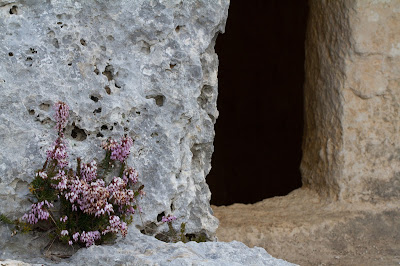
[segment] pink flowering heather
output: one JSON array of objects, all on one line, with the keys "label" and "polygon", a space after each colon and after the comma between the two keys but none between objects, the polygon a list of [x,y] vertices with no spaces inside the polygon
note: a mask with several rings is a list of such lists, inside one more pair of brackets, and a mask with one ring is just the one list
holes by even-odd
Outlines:
[{"label": "pink flowering heather", "polygon": [[167,217],[165,216],[162,217],[162,222],[166,223],[167,221],[167,223],[175,221],[177,218],[175,216],[169,215]]},{"label": "pink flowering heather", "polygon": [[[74,242],[88,247],[105,239],[110,235],[120,234],[125,237],[127,233],[127,221],[131,222],[130,215],[134,214],[136,208],[141,208],[137,205],[136,198],[144,195],[143,186],[138,186],[138,174],[135,169],[126,165],[126,160],[130,153],[130,149],[134,141],[128,136],[122,137],[120,144],[113,139],[109,139],[101,145],[106,151],[104,162],[99,165],[103,171],[97,172],[98,164],[94,160],[87,164],[81,163],[81,159],[77,158],[77,167],[76,171],[67,168],[69,164],[65,139],[63,132],[68,121],[69,111],[68,105],[62,102],[58,102],[54,105],[56,125],[58,136],[51,149],[47,151],[47,159],[41,170],[37,172],[29,190],[39,199],[38,203],[32,204],[31,211],[21,218],[30,224],[35,224],[40,220],[46,220],[53,225],[59,239],[72,246]],[[106,175],[109,165],[120,166],[120,176],[114,176],[111,182],[106,184],[106,177],[97,175]],[[50,209],[54,205],[50,202],[58,198],[60,203],[59,220],[55,221]],[[51,215],[52,219],[48,219]]]},{"label": "pink flowering heather", "polygon": [[96,216],[104,215],[105,213],[109,214],[114,212],[112,204],[108,203],[109,192],[108,192],[104,181],[98,178],[96,181],[88,183],[84,180],[80,180],[76,178],[71,181],[68,186],[69,193],[68,191],[65,195],[65,198],[75,205],[79,206],[80,210],[87,214],[91,214]]},{"label": "pink flowering heather", "polygon": [[67,187],[68,178],[63,170],[59,170],[58,174],[51,179],[59,181],[57,185],[54,185],[52,186],[59,190],[62,191],[68,188]]},{"label": "pink flowering heather", "polygon": [[37,174],[37,176],[43,179],[47,179],[47,177],[48,177],[46,172],[42,171],[39,171]]},{"label": "pink flowering heather", "polygon": [[93,160],[91,163],[86,164],[82,164],[80,170],[81,178],[86,181],[89,182],[96,179],[97,175],[97,165],[96,161]]},{"label": "pink flowering heather", "polygon": [[55,160],[60,168],[63,168],[69,165],[68,164],[67,158],[68,158],[65,141],[60,137],[54,142],[54,143],[51,149],[46,152],[48,160]]},{"label": "pink flowering heather", "polygon": [[86,233],[84,230],[80,235],[80,241],[84,243],[86,243],[86,247],[88,247],[94,244],[95,241],[100,239],[101,237],[101,235],[99,231],[90,231]]},{"label": "pink flowering heather", "polygon": [[125,189],[127,185],[125,181],[119,177],[114,177],[111,183],[107,186],[107,190],[109,191],[110,197],[109,199],[113,201],[113,203],[120,206],[121,207],[125,206],[129,206],[131,203],[135,202],[135,195],[133,190],[129,189]]},{"label": "pink flowering heather", "polygon": [[30,224],[35,224],[40,220],[47,220],[50,215],[48,211],[45,208],[44,210],[44,206],[45,204],[48,208],[53,207],[53,204],[48,202],[49,201],[45,200],[31,205],[31,211],[28,213],[23,215],[22,220],[24,220]]},{"label": "pink flowering heather", "polygon": [[60,102],[55,103],[53,107],[55,112],[54,117],[56,121],[56,130],[60,133],[62,132],[66,125],[68,120],[69,114],[69,107],[66,103],[62,102],[58,101]]},{"label": "pink flowering heather", "polygon": [[130,153],[130,149],[133,144],[133,142],[132,138],[128,137],[123,137],[121,140],[121,144],[119,144],[114,148],[111,149],[111,159],[113,160],[117,160],[121,162],[124,162]]},{"label": "pink flowering heather", "polygon": [[116,140],[110,138],[103,142],[102,143],[101,147],[105,150],[107,151],[111,151],[115,149],[118,145],[117,141],[114,141]]},{"label": "pink flowering heather", "polygon": [[64,215],[64,216],[60,218],[60,222],[63,222],[64,223],[68,220],[68,216]]},{"label": "pink flowering heather", "polygon": [[119,217],[117,216],[110,216],[110,220],[109,221],[110,225],[108,226],[107,226],[106,230],[103,231],[102,234],[107,234],[105,233],[111,232],[116,233],[120,231],[122,235],[122,236],[126,236],[127,232],[127,226],[125,222],[121,222]]},{"label": "pink flowering heather", "polygon": [[79,232],[77,232],[72,235],[74,236],[72,236],[74,241],[77,242],[78,242],[79,238],[79,234],[80,236]]},{"label": "pink flowering heather", "polygon": [[129,167],[125,169],[123,173],[123,180],[127,183],[131,182],[133,185],[137,183],[138,179],[138,174],[136,170],[131,167]]}]

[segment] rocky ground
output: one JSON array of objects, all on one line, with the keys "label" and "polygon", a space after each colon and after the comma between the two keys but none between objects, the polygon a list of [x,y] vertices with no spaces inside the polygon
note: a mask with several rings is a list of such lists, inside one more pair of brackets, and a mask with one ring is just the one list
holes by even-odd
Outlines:
[{"label": "rocky ground", "polygon": [[328,202],[319,198],[317,194],[304,188],[292,192],[289,196],[272,198],[253,204],[236,204],[229,206],[213,206],[214,213],[221,222],[216,235],[220,241],[239,240],[250,247],[257,246],[265,248],[272,256],[302,265],[400,265],[400,209],[399,204],[391,203],[373,204]]}]

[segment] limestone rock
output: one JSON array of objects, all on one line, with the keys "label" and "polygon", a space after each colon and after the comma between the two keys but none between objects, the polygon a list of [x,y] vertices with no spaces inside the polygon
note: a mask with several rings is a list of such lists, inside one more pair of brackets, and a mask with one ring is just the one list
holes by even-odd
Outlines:
[{"label": "limestone rock", "polygon": [[263,248],[249,248],[242,243],[235,241],[229,243],[219,242],[205,242],[201,243],[191,242],[184,244],[182,242],[174,243],[166,243],[159,241],[152,237],[141,234],[137,229],[131,227],[126,238],[118,240],[116,244],[111,246],[104,245],[100,246],[93,246],[87,249],[81,249],[70,258],[53,261],[41,258],[32,258],[26,259],[23,254],[13,255],[14,261],[9,260],[9,264],[0,260],[1,264],[10,265],[27,265],[23,262],[36,263],[42,263],[46,265],[93,265],[94,261],[98,265],[219,265],[258,265],[295,265],[285,261],[273,258]]},{"label": "limestone rock", "polygon": [[384,202],[374,206],[369,203],[328,202],[325,198],[320,198],[316,192],[305,188],[301,188],[292,192],[288,196],[270,198],[254,204],[235,204],[228,206],[212,206],[215,213],[220,222],[217,232],[218,239],[222,241],[241,241],[250,247],[257,246],[265,248],[270,255],[301,265],[397,265],[399,261],[400,213],[397,203],[388,204]]},{"label": "limestone rock", "polygon": [[[143,213],[144,224],[153,227],[154,232],[166,230],[166,224],[158,228],[157,217],[161,214],[174,214],[179,218],[177,223],[186,222],[187,233],[204,235],[212,239],[218,224],[209,206],[210,192],[204,178],[210,170],[210,163],[213,150],[214,124],[218,114],[216,107],[218,58],[213,49],[218,33],[224,31],[229,1],[200,0],[192,1],[169,0],[79,1],[52,0],[48,1],[0,1],[0,87],[2,94],[0,106],[0,212],[17,219],[30,208],[30,204],[27,200],[28,188],[35,170],[41,168],[45,158],[45,152],[55,139],[54,124],[51,107],[58,100],[65,101],[71,108],[70,117],[66,131],[69,147],[70,161],[74,163],[77,156],[82,157],[84,161],[101,160],[104,154],[100,147],[101,141],[109,137],[119,138],[126,133],[135,140],[129,164],[136,168],[147,195],[140,203]],[[139,218],[135,216],[135,224],[142,226]]]},{"label": "limestone rock", "polygon": [[341,0],[339,1],[311,1],[306,42],[305,125],[303,148],[303,157],[301,167],[304,185],[332,198],[347,201],[361,201],[375,203],[400,199],[400,152],[399,116],[400,84],[400,38],[398,32],[400,24],[400,2],[396,0],[357,0],[351,1]]}]

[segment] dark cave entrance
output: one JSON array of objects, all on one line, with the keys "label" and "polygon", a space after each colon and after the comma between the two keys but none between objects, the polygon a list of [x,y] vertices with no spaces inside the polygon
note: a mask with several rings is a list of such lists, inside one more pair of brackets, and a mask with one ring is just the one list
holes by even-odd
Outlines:
[{"label": "dark cave entrance", "polygon": [[300,172],[301,148],[303,124],[304,47],[307,13],[308,9],[307,0],[284,1],[280,0],[266,0],[242,1],[232,0],[230,5],[225,34],[219,36],[215,48],[219,58],[219,85],[218,108],[220,115],[215,126],[216,134],[214,143],[215,149],[212,160],[212,169],[206,179],[212,193],[211,205],[227,205],[235,203],[253,203],[271,197],[285,195],[302,185]]}]

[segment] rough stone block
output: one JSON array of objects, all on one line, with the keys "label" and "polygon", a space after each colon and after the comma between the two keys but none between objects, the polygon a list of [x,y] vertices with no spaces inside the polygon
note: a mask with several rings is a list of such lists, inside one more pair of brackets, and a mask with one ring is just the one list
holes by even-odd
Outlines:
[{"label": "rough stone block", "polygon": [[[68,139],[70,160],[74,163],[74,158],[81,157],[85,161],[104,158],[100,145],[101,141],[109,137],[119,138],[125,133],[135,140],[129,164],[136,168],[147,195],[140,203],[143,210],[143,223],[154,228],[154,233],[167,230],[166,224],[158,228],[157,216],[172,213],[178,217],[177,226],[182,222],[186,222],[187,233],[202,234],[213,240],[218,223],[209,206],[210,194],[205,178],[211,167],[210,163],[213,150],[214,124],[218,114],[216,107],[218,58],[214,51],[214,45],[218,33],[224,31],[229,1],[200,0],[192,1],[167,0],[79,1],[52,0],[48,1],[0,1],[0,87],[2,95],[0,103],[0,212],[17,219],[29,209],[28,188],[36,169],[40,169],[45,159],[45,152],[56,138],[51,107],[58,99],[65,102],[71,107],[70,118],[65,133]],[[142,226],[139,218],[135,216],[135,225]]]},{"label": "rough stone block", "polygon": [[322,195],[328,195],[335,199],[350,201],[378,202],[396,200],[400,199],[399,178],[400,162],[399,158],[400,142],[399,126],[400,70],[398,66],[400,55],[398,48],[400,44],[399,34],[400,8],[399,1],[391,0],[380,1],[376,0],[367,1],[361,0],[343,0],[339,1],[311,1],[306,42],[305,124],[303,147],[303,157],[301,167],[304,185],[312,188]]}]

